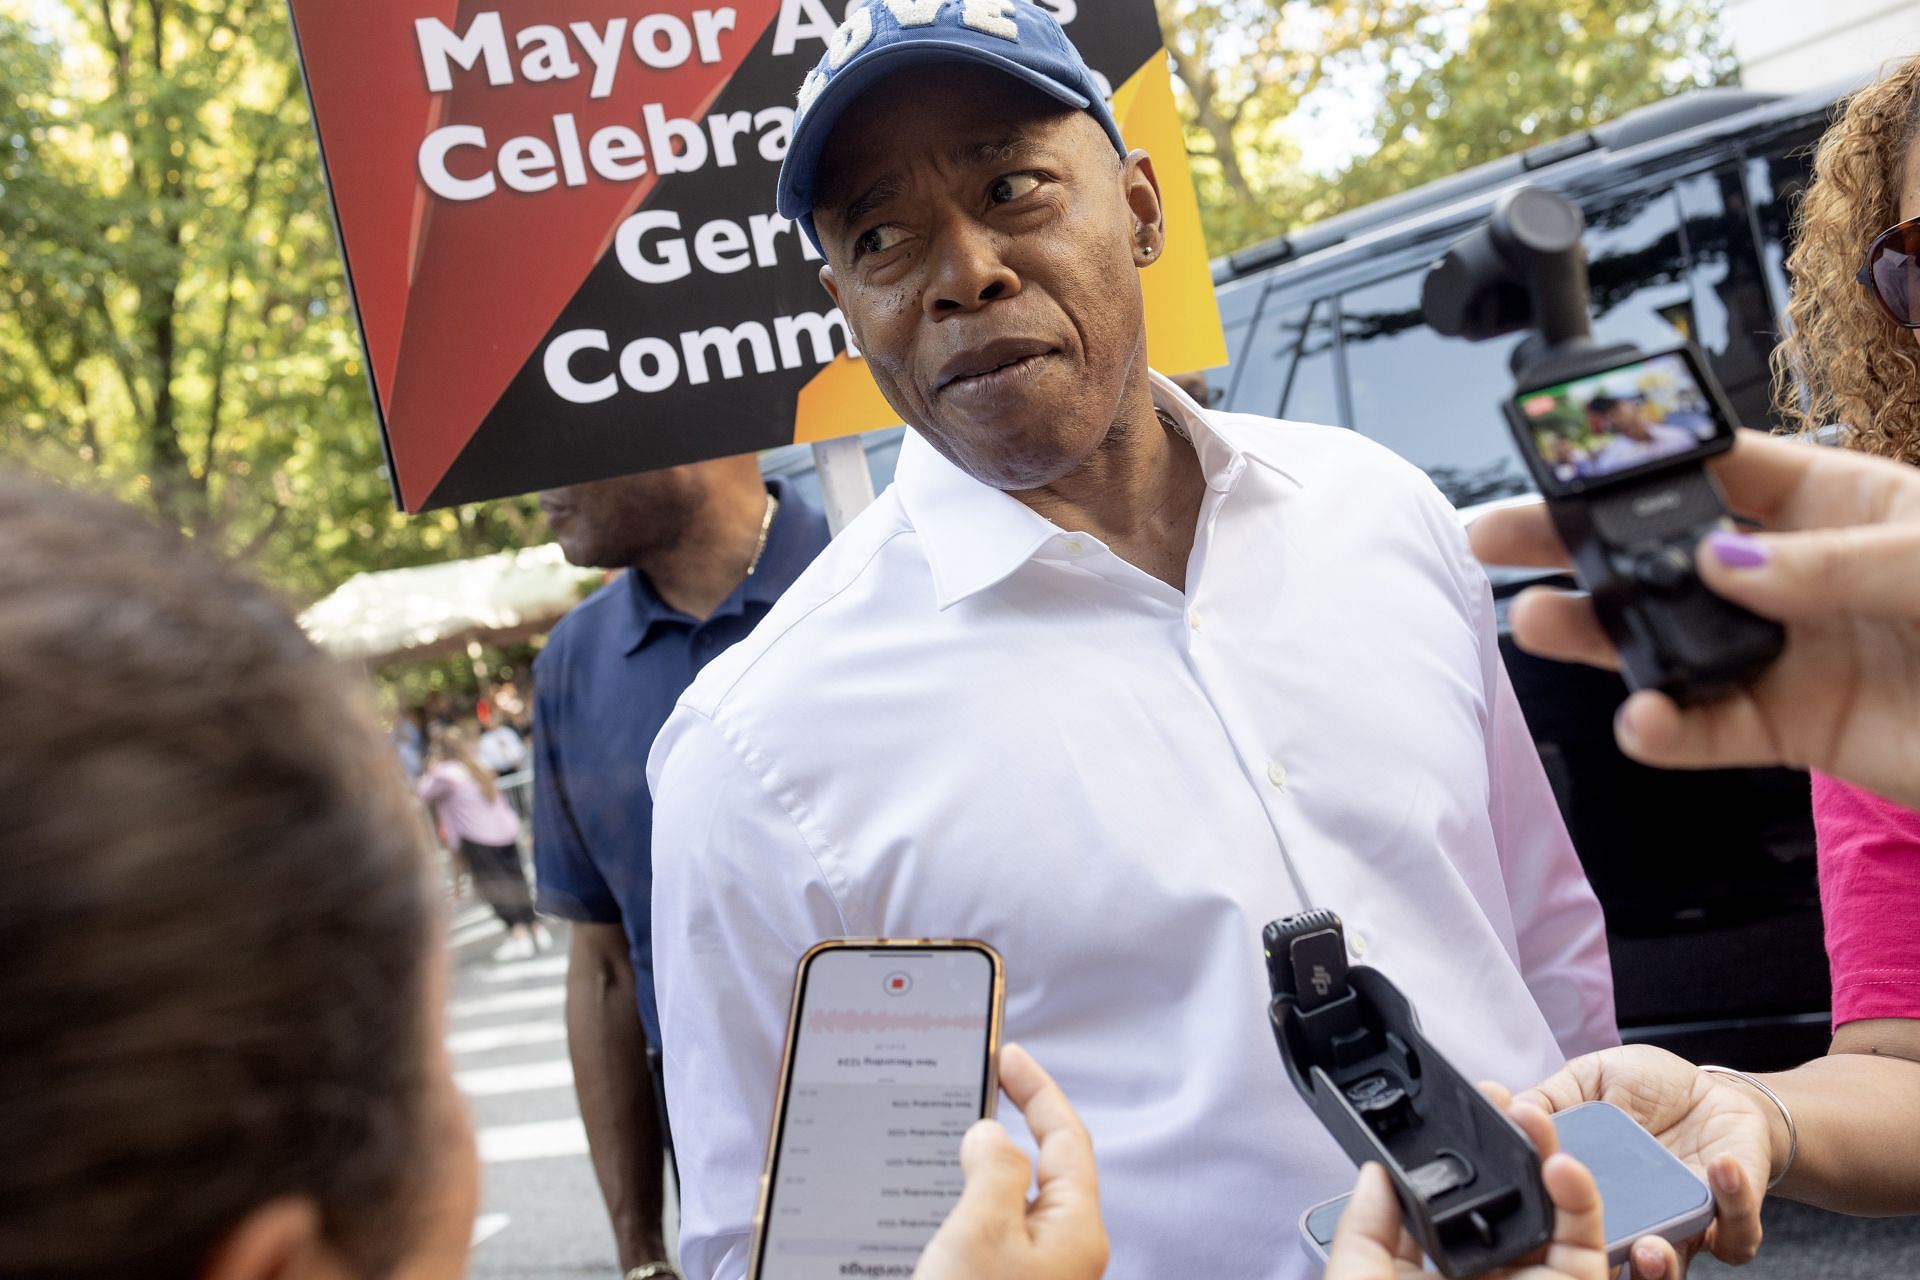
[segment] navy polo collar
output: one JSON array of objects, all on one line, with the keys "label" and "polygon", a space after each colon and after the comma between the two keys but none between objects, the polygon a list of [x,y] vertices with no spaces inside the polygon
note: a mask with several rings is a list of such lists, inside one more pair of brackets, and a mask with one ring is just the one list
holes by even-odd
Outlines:
[{"label": "navy polo collar", "polygon": [[[766,486],[779,503],[759,565],[715,610],[707,621],[743,614],[748,603],[771,606],[813,559],[813,550],[800,528],[811,513],[800,502],[786,479],[777,477],[768,481]],[[662,600],[643,573],[629,569],[626,574],[632,608],[625,619],[620,640],[623,652],[631,655],[647,642],[657,625],[678,624],[691,628],[703,624]]]}]

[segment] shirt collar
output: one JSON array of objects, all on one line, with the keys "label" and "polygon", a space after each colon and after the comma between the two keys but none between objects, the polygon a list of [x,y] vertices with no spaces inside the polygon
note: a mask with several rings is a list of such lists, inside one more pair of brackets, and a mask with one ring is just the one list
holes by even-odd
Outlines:
[{"label": "shirt collar", "polygon": [[[746,578],[713,612],[708,621],[744,612],[747,603],[771,606],[811,562],[818,545],[807,537],[809,522],[819,523],[820,517],[799,501],[786,478],[775,477],[766,483],[769,491],[779,504],[769,529],[766,546],[754,573]],[[629,569],[625,574],[631,607],[624,620],[620,642],[623,652],[630,655],[646,643],[656,626],[669,623],[697,625],[695,620],[661,599],[644,573]],[[825,537],[823,528],[816,543],[824,545]]]},{"label": "shirt collar", "polygon": [[[925,549],[934,582],[937,606],[942,610],[1005,579],[1064,531],[1012,496],[974,479],[935,450],[916,430],[909,430],[901,448],[895,481],[903,503]],[[1166,377],[1150,370],[1154,402],[1193,444],[1208,488],[1223,493],[1231,489],[1246,464],[1239,450],[1213,425],[1205,411]]]}]

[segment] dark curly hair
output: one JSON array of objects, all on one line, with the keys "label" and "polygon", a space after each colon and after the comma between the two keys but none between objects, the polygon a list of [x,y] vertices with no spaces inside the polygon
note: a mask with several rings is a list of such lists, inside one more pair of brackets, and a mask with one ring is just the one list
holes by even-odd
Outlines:
[{"label": "dark curly hair", "polygon": [[1796,244],[1786,263],[1793,282],[1787,339],[1773,354],[1775,406],[1788,429],[1813,430],[1838,422],[1846,427],[1848,446],[1920,465],[1920,343],[1886,317],[1855,277],[1872,237],[1897,221],[1901,187],[1910,151],[1920,133],[1920,60],[1919,56],[1848,99],[1815,150],[1812,181],[1796,216]]},{"label": "dark curly hair", "polygon": [[248,1212],[288,1194],[317,1204],[327,1241],[368,1276],[386,1275],[414,1238],[438,1109],[429,1105],[429,949],[439,917],[416,818],[363,699],[269,593],[115,502],[0,477],[0,900],[0,1274],[15,1280],[191,1280]]}]

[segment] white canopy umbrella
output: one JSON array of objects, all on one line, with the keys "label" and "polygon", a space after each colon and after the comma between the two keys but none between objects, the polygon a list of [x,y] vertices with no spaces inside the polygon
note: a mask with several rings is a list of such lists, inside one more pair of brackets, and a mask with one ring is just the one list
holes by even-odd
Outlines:
[{"label": "white canopy umbrella", "polygon": [[521,639],[548,628],[603,579],[600,571],[569,566],[557,543],[471,559],[356,575],[300,615],[300,624],[317,644],[340,658],[375,663],[401,658],[423,658],[463,648],[473,641],[500,643]]}]

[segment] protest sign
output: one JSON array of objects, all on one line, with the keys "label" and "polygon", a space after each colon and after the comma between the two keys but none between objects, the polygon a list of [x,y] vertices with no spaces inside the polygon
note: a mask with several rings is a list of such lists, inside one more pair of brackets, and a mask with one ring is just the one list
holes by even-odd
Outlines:
[{"label": "protest sign", "polygon": [[[845,13],[810,0],[289,0],[399,505],[415,511],[888,426],[898,421],[848,347],[848,328],[817,281],[819,262],[801,232],[773,212],[775,181],[792,122],[796,90]],[[1108,85],[1127,142],[1152,153],[1168,205],[1168,250],[1145,275],[1151,361],[1168,372],[1220,365],[1226,358],[1153,0],[1120,0],[1083,12],[1074,0],[1043,0]]]}]

